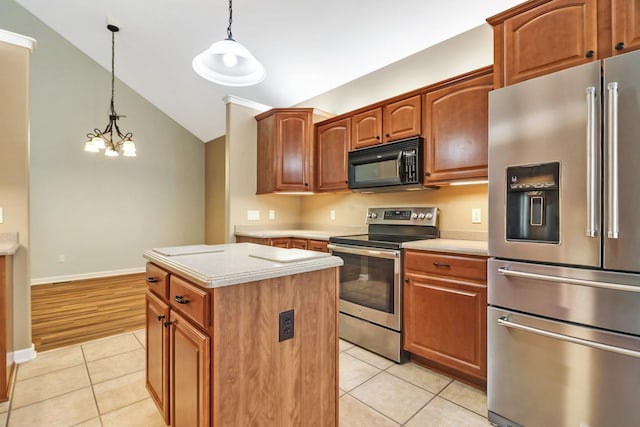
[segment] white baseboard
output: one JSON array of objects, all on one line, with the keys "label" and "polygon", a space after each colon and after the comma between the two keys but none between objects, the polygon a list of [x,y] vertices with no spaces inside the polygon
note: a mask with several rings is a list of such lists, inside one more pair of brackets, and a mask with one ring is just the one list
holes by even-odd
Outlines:
[{"label": "white baseboard", "polygon": [[145,267],[134,268],[117,270],[98,272],[68,275],[31,279],[31,285],[39,285],[66,282],[77,280],[81,280],[99,278],[132,274],[141,273],[145,272]]},{"label": "white baseboard", "polygon": [[23,349],[21,350],[17,350],[13,352],[13,356],[14,362],[18,364],[27,362],[35,359],[37,354],[33,343],[30,348]]}]

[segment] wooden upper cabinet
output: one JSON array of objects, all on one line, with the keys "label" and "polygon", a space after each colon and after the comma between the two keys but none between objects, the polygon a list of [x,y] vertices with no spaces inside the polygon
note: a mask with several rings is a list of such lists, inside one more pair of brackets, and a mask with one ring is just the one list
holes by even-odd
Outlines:
[{"label": "wooden upper cabinet", "polygon": [[640,1],[636,0],[611,0],[612,11],[611,18],[612,36],[611,43],[612,54],[619,54],[628,52],[634,50],[640,49]]},{"label": "wooden upper cabinet", "polygon": [[495,71],[494,82],[496,88],[595,60],[601,57],[598,52],[598,0],[531,0],[486,20],[494,27],[494,57]]},{"label": "wooden upper cabinet", "polygon": [[314,122],[328,118],[327,114],[311,108],[293,108],[289,109],[273,109],[256,116],[258,137],[257,144],[257,194],[261,194],[277,192],[310,192],[314,190]]},{"label": "wooden upper cabinet", "polygon": [[356,114],[351,117],[351,136],[350,151],[382,143],[382,107],[378,107],[361,113]]},{"label": "wooden upper cabinet", "polygon": [[486,179],[488,159],[488,92],[493,88],[493,77],[489,66],[468,75],[458,81],[454,80],[451,84],[426,93],[424,110],[425,136],[425,183],[439,183],[468,179]]},{"label": "wooden upper cabinet", "polygon": [[347,177],[347,166],[348,152],[350,147],[351,129],[351,118],[346,118],[323,125],[317,126],[317,181],[317,192],[338,191],[348,190]]},{"label": "wooden upper cabinet", "polygon": [[383,111],[383,124],[384,142],[394,141],[400,139],[420,135],[422,130],[421,121],[421,96],[417,95],[409,98],[398,101],[385,105]]}]

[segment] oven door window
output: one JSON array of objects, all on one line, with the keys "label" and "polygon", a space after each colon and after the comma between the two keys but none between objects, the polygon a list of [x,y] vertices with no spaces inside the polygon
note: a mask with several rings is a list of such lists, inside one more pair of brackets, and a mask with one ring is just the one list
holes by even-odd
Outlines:
[{"label": "oven door window", "polygon": [[340,281],[340,299],[362,306],[388,313],[394,314],[394,260],[353,254],[340,253],[340,257],[344,260],[344,264],[341,268]]}]

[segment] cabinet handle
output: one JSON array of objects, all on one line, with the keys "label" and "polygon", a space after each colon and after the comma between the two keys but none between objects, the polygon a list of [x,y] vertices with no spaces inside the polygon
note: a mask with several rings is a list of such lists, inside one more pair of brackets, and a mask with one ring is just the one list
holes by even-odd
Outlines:
[{"label": "cabinet handle", "polygon": [[180,295],[176,295],[174,298],[174,301],[180,304],[188,304],[189,302],[189,300],[184,299],[184,297]]},{"label": "cabinet handle", "polygon": [[617,50],[621,50],[624,49],[625,45],[624,42],[619,42],[615,45],[615,49]]},{"label": "cabinet handle", "polygon": [[165,328],[167,328],[175,322],[169,321],[165,321],[163,324]]},{"label": "cabinet handle", "polygon": [[150,283],[157,283],[158,281],[158,279],[154,277],[147,277],[147,282]]},{"label": "cabinet handle", "polygon": [[586,58],[592,58],[594,55],[596,53],[592,50],[590,50],[586,52],[585,55]]},{"label": "cabinet handle", "polygon": [[450,268],[450,265],[447,263],[445,263],[433,262],[433,265],[438,268]]},{"label": "cabinet handle", "polygon": [[160,321],[166,317],[165,315],[158,315],[157,317],[158,321]]}]

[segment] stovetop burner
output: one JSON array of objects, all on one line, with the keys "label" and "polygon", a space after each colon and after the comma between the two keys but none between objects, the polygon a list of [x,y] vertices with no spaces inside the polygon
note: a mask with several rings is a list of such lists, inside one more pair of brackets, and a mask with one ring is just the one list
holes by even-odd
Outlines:
[{"label": "stovetop burner", "polygon": [[330,238],[330,243],[376,248],[393,249],[400,249],[404,242],[437,238],[438,236],[437,223],[438,209],[421,207],[415,208],[401,207],[403,208],[369,208],[367,214],[368,234],[336,236]]}]

